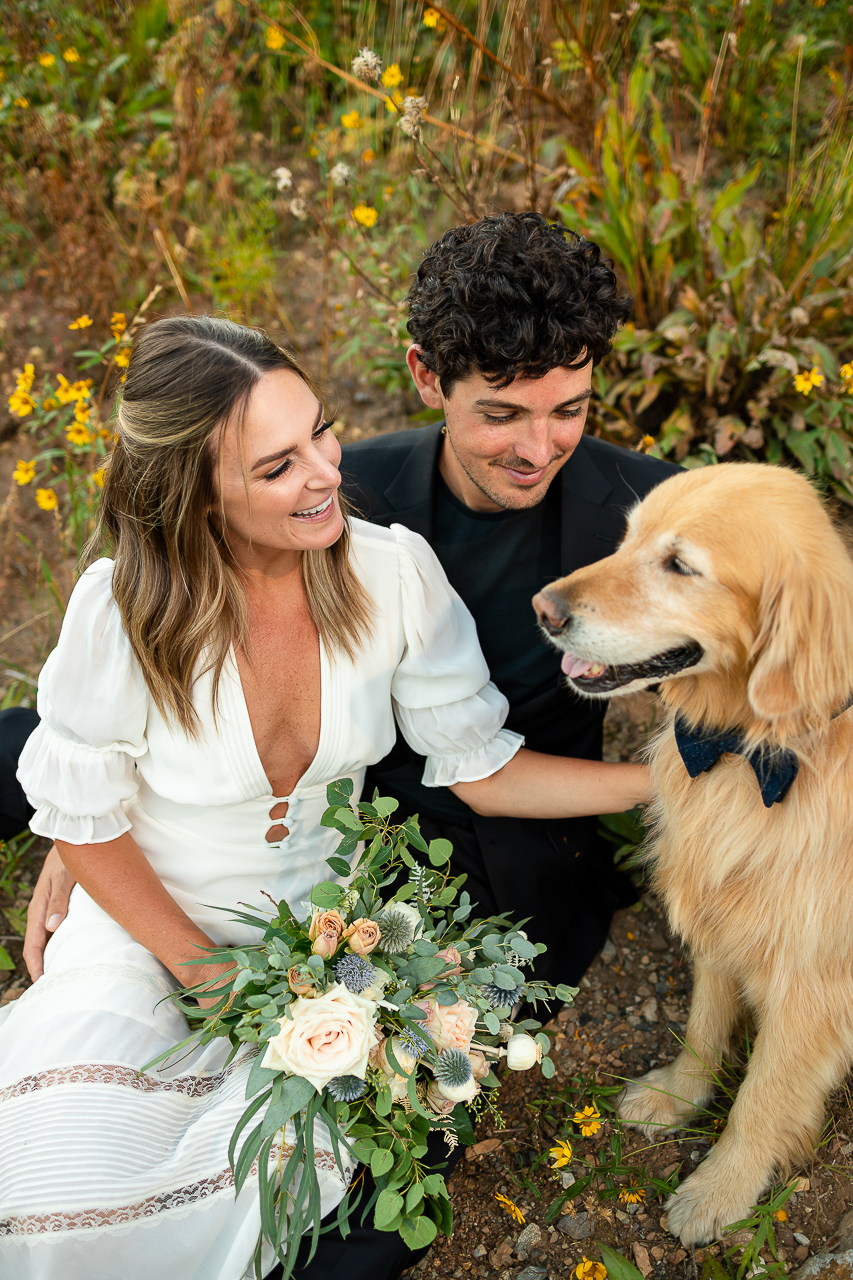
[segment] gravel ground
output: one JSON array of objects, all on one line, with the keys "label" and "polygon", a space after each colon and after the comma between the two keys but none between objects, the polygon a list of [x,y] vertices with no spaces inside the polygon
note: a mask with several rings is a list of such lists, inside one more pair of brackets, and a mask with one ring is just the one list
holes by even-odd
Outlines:
[{"label": "gravel ground", "polygon": [[[621,1128],[596,1090],[613,1087],[675,1057],[686,1024],[691,982],[688,961],[679,944],[671,938],[657,904],[649,900],[615,917],[610,941],[584,977],[577,999],[547,1028],[555,1033],[556,1078],[548,1082],[536,1071],[505,1075],[500,1099],[504,1128],[487,1114],[478,1125],[476,1139],[450,1180],[455,1225],[452,1238],[438,1241],[411,1274],[412,1280],[444,1280],[466,1276],[507,1280],[558,1280],[584,1258],[599,1259],[599,1242],[630,1259],[645,1277],[714,1277],[712,1262],[733,1247],[735,1265],[752,1233],[743,1232],[705,1250],[687,1251],[667,1231],[662,1196],[656,1194],[650,1181],[686,1177],[707,1152],[713,1138],[694,1132],[651,1144],[640,1135]],[[813,1166],[795,1171],[799,1188],[786,1205],[787,1222],[773,1221],[779,1260],[791,1272],[824,1247],[853,1201],[850,1157],[853,1152],[853,1098],[846,1087],[832,1097],[824,1144]],[[648,1191],[639,1205],[599,1198],[607,1183],[600,1177],[548,1224],[545,1211],[564,1188],[559,1173],[552,1172],[547,1153],[556,1140],[569,1136],[575,1157],[562,1178],[583,1178],[586,1162],[606,1159],[620,1134],[624,1142],[623,1163],[642,1172],[635,1180]],[[594,1136],[584,1138],[570,1121],[573,1110],[598,1101],[605,1122]],[[513,1221],[494,1197],[503,1193],[524,1213],[525,1225]],[[835,1274],[837,1280],[849,1280],[849,1269]],[[713,1117],[703,1126],[713,1135]]]}]

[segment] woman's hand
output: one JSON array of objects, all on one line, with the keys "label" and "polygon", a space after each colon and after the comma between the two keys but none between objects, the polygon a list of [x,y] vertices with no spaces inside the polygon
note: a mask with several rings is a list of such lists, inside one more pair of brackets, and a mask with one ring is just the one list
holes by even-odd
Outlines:
[{"label": "woman's hand", "polygon": [[27,913],[27,921],[23,957],[33,983],[43,975],[44,952],[50,936],[64,919],[67,913],[70,893],[76,881],[62,862],[57,848],[53,844],[46,858],[34,889]]},{"label": "woman's hand", "polygon": [[486,816],[555,819],[620,812],[649,801],[653,793],[650,770],[643,764],[617,764],[547,755],[521,748],[509,762],[489,777],[476,781],[455,784],[449,788],[476,813]]}]

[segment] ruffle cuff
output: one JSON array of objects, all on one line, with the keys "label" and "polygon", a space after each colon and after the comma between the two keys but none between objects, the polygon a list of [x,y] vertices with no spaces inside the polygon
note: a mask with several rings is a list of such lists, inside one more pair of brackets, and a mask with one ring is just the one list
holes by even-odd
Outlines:
[{"label": "ruffle cuff", "polygon": [[422,781],[423,785],[429,787],[449,786],[462,782],[478,781],[494,774],[512,759],[524,743],[524,737],[510,730],[501,729],[493,738],[474,749],[465,753],[443,756],[427,756]]},{"label": "ruffle cuff", "polygon": [[59,839],[73,845],[82,845],[106,843],[131,830],[132,825],[123,809],[119,807],[103,816],[71,816],[48,804],[41,804],[29,824],[31,831],[52,840]]}]

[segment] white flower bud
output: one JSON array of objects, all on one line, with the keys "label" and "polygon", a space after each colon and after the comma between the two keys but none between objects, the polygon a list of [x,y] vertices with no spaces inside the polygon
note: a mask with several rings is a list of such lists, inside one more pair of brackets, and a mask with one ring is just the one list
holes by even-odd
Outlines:
[{"label": "white flower bud", "polygon": [[480,1086],[473,1074],[466,1083],[456,1087],[443,1084],[438,1082],[437,1087],[440,1094],[454,1104],[461,1102],[470,1102],[480,1090]]},{"label": "white flower bud", "polygon": [[509,1039],[506,1049],[507,1065],[511,1070],[520,1071],[528,1069],[542,1060],[542,1049],[540,1044],[530,1036],[525,1033],[516,1033]]}]

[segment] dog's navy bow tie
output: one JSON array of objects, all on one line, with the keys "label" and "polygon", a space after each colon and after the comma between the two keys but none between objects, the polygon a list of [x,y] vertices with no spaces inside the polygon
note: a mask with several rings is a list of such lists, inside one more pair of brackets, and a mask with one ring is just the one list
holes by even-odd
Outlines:
[{"label": "dog's navy bow tie", "polygon": [[702,729],[692,730],[681,716],[677,716],[675,722],[675,739],[682,759],[691,778],[710,770],[725,753],[740,754],[749,762],[757,778],[764,806],[768,808],[783,800],[798,774],[799,762],[797,755],[789,749],[770,749],[759,747],[747,750],[741,735],[735,732],[713,733]]}]

